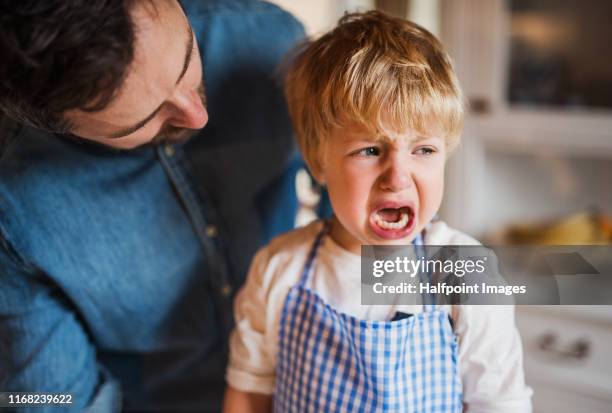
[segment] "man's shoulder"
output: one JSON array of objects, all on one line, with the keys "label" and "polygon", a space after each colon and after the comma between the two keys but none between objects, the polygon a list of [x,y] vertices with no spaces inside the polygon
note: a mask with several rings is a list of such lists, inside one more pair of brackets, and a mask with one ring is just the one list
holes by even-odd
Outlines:
[{"label": "man's shoulder", "polygon": [[214,0],[210,1],[187,1],[183,4],[203,52],[202,57],[206,64],[206,71],[214,70],[217,65],[223,66],[225,61],[224,57],[232,57],[228,61],[231,67],[225,70],[236,69],[241,58],[245,58],[247,67],[252,67],[256,63],[264,68],[269,64],[276,67],[282,57],[299,41],[304,38],[305,34],[303,26],[293,15],[275,4],[262,1],[250,0]]},{"label": "man's shoulder", "polygon": [[190,18],[222,13],[227,14],[235,13],[239,14],[262,13],[268,13],[282,15],[294,19],[292,15],[277,5],[269,2],[258,0],[210,0],[206,1],[196,0],[183,0],[182,4]]},{"label": "man's shoulder", "polygon": [[426,229],[425,244],[430,245],[482,245],[479,241],[472,237],[456,229],[449,227],[445,222],[440,220],[431,223]]},{"label": "man's shoulder", "polygon": [[197,0],[183,0],[182,4],[189,15],[201,13],[213,13],[239,11],[253,11],[280,8],[272,3],[258,0],[209,0],[205,1]]}]

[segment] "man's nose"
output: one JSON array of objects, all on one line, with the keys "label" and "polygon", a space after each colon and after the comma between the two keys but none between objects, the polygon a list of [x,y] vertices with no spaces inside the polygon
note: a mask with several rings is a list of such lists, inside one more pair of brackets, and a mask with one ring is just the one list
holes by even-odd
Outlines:
[{"label": "man's nose", "polygon": [[172,98],[171,102],[173,105],[175,110],[169,121],[171,125],[179,128],[196,129],[200,129],[204,127],[208,120],[208,113],[197,91],[198,90],[178,90]]},{"label": "man's nose", "polygon": [[397,153],[392,153],[385,164],[385,170],[380,177],[380,188],[386,191],[393,192],[399,192],[411,187],[413,182],[410,161],[407,157]]}]

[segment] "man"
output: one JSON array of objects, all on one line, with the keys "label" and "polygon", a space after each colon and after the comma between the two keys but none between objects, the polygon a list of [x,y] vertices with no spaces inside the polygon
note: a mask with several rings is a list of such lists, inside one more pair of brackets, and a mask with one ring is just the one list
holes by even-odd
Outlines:
[{"label": "man", "polygon": [[[219,411],[223,392],[227,336],[232,324],[232,297],[243,281],[251,258],[258,246],[293,225],[295,209],[293,182],[298,163],[276,69],[283,55],[303,36],[302,26],[288,14],[269,3],[245,0],[205,1],[144,0],[25,0],[0,4],[0,112],[4,112],[0,143],[0,390],[72,394],[72,411]],[[67,406],[47,406],[38,412],[56,408],[65,412]]]}]

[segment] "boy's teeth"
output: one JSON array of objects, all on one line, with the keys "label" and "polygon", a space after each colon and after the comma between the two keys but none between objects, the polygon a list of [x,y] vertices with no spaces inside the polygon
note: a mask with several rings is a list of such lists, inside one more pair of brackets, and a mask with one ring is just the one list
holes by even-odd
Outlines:
[{"label": "boy's teeth", "polygon": [[395,222],[389,222],[383,219],[379,214],[375,214],[375,221],[377,225],[384,229],[400,229],[406,226],[409,220],[409,213],[402,210],[400,213],[399,221]]}]

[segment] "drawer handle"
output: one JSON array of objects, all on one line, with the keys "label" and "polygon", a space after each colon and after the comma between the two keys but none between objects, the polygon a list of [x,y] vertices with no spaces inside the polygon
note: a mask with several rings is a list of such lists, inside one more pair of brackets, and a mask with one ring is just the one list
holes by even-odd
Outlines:
[{"label": "drawer handle", "polygon": [[591,343],[586,339],[582,338],[575,341],[566,346],[559,346],[559,339],[557,334],[551,332],[543,334],[538,340],[538,346],[542,352],[549,354],[562,359],[583,360],[587,358],[591,351]]}]

